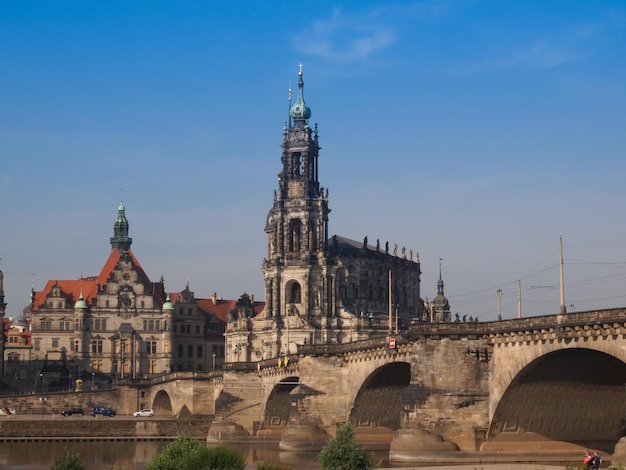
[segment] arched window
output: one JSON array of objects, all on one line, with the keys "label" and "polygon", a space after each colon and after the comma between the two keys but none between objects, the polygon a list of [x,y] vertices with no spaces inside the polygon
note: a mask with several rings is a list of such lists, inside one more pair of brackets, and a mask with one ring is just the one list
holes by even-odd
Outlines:
[{"label": "arched window", "polygon": [[288,303],[300,303],[301,301],[301,288],[298,282],[293,282],[290,287],[289,290],[289,299]]}]

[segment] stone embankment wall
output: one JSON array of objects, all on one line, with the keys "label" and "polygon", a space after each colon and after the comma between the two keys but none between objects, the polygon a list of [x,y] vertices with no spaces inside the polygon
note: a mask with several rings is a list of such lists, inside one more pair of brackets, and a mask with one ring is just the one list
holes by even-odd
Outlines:
[{"label": "stone embankment wall", "polygon": [[90,413],[92,407],[97,406],[109,407],[119,412],[120,405],[119,400],[119,394],[117,390],[108,390],[104,391],[80,392],[37,394],[13,395],[5,395],[0,398],[0,406],[5,406],[14,409],[18,415],[59,415],[64,409],[75,407],[82,407],[87,415]]},{"label": "stone embankment wall", "polygon": [[174,419],[142,418],[96,417],[87,416],[85,417],[57,417],[45,419],[28,419],[13,417],[1,417],[0,422],[0,441],[41,440],[146,440],[157,439],[161,440],[174,439],[181,433],[205,441],[211,421],[206,419]]}]

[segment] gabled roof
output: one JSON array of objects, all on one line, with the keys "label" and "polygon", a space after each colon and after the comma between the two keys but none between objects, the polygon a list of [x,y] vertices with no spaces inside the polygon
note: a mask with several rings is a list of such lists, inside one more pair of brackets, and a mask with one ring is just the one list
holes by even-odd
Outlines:
[{"label": "gabled roof", "polygon": [[[93,298],[98,296],[98,286],[104,285],[117,265],[120,259],[120,253],[118,249],[113,249],[98,276],[84,277],[74,280],[49,280],[43,290],[38,292],[34,292],[32,310],[37,311],[44,306],[47,298],[55,285],[59,286],[65,295],[68,302],[71,302],[72,308],[82,293],[83,299],[89,306],[92,302]],[[137,270],[139,277],[139,281],[146,285],[153,284],[148,277],[130,248],[127,252],[130,256]],[[160,289],[154,289],[154,295],[162,304],[165,300],[164,291],[161,287]]]},{"label": "gabled roof", "polygon": [[[220,320],[227,323],[229,316],[229,312],[234,309],[238,301],[239,300],[224,300],[219,298],[214,301],[213,299],[202,299],[196,298],[195,301],[200,309],[206,312],[214,315]],[[265,308],[265,302],[257,302],[253,302],[255,314],[259,314]],[[175,304],[180,297],[180,293],[171,293],[169,296],[172,303]]]},{"label": "gabled roof", "polygon": [[75,280],[49,280],[42,291],[34,292],[32,310],[36,311],[45,306],[46,300],[50,294],[54,286],[58,286],[65,295],[66,300],[71,303],[71,308],[79,298],[82,291],[84,301],[89,302],[98,293],[96,288],[97,282],[96,277],[89,277]]}]

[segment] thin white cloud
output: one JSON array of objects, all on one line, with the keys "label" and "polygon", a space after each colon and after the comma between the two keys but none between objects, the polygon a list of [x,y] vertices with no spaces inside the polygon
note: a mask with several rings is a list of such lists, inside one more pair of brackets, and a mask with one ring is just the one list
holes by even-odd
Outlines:
[{"label": "thin white cloud", "polygon": [[392,27],[384,22],[384,10],[380,9],[361,15],[346,15],[339,8],[335,8],[328,19],[314,21],[309,29],[301,32],[295,39],[295,47],[300,52],[334,62],[351,63],[364,60],[393,44],[396,38]]},{"label": "thin white cloud", "polygon": [[491,72],[512,69],[530,70],[537,69],[547,69],[578,61],[583,59],[593,52],[593,43],[599,36],[603,28],[600,24],[587,23],[576,27],[560,35],[552,34],[548,37],[539,38],[526,44],[518,44],[509,47],[505,50],[501,50],[499,58],[483,62],[471,68],[475,72]]}]

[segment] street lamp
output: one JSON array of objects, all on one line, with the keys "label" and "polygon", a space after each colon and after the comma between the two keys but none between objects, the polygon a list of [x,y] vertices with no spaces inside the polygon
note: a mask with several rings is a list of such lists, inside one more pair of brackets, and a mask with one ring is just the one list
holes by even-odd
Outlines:
[{"label": "street lamp", "polygon": [[44,374],[42,373],[39,374],[40,379],[41,391],[43,392],[45,391],[44,382]]},{"label": "street lamp", "polygon": [[216,354],[214,351],[212,354],[212,370],[215,371]]},{"label": "street lamp", "polygon": [[95,388],[94,387],[95,373],[96,372],[92,372],[91,375],[92,378],[91,383],[91,389]]}]

